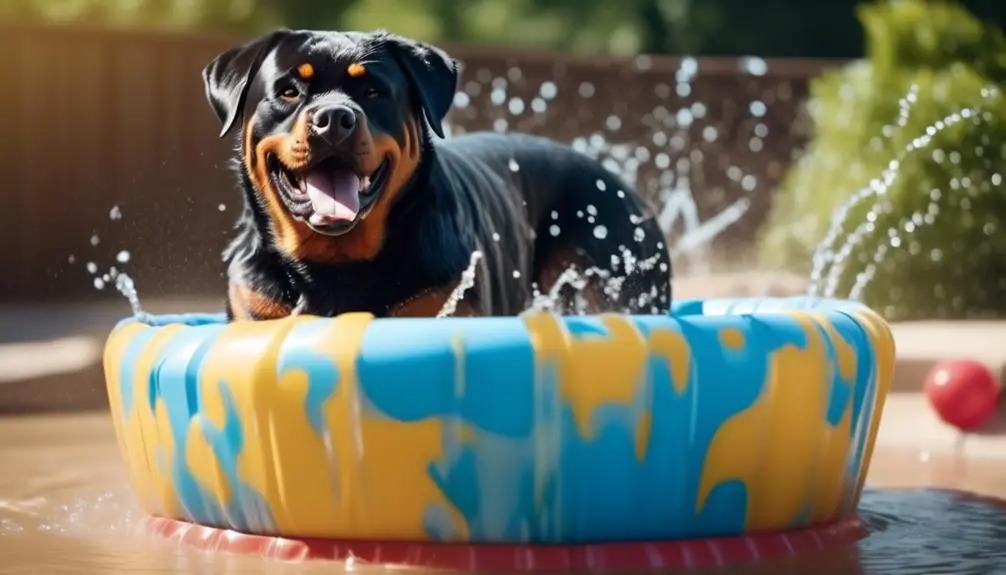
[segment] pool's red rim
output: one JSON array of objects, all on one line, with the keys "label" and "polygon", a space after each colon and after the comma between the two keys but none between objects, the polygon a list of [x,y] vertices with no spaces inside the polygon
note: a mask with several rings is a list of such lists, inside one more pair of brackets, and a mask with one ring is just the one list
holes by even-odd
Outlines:
[{"label": "pool's red rim", "polygon": [[748,563],[834,548],[852,544],[865,536],[865,528],[858,517],[844,518],[827,525],[778,533],[756,534],[734,537],[646,542],[607,543],[563,546],[531,545],[418,543],[386,541],[356,541],[321,539],[298,539],[247,534],[160,517],[149,517],[143,525],[144,531],[197,549],[259,555],[280,561],[298,561],[312,559],[352,561],[358,564],[377,564],[468,571],[532,572],[537,571],[616,572],[678,568],[704,568]]}]

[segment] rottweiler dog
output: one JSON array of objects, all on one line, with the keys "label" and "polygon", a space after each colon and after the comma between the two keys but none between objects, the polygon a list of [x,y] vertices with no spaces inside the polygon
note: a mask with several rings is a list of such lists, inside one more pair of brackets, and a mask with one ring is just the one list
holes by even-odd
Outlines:
[{"label": "rottweiler dog", "polygon": [[515,315],[536,304],[565,313],[591,312],[668,313],[671,298],[669,254],[662,231],[634,189],[599,163],[556,142],[531,135],[482,133],[445,138],[442,124],[453,103],[459,77],[458,63],[437,47],[385,32],[335,32],[280,29],[219,54],[202,70],[207,99],[222,125],[221,138],[238,126],[236,168],[246,201],[235,238],[224,252],[229,281],[227,311],[231,319],[265,320],[300,313],[327,316],[356,311],[385,316],[437,316],[469,268],[474,270],[474,281],[455,310],[456,315]]}]

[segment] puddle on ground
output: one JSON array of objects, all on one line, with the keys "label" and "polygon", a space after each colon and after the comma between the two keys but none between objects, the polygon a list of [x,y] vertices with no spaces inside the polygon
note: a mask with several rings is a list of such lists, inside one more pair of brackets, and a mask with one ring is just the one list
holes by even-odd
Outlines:
[{"label": "puddle on ground", "polygon": [[[286,563],[249,556],[204,552],[136,533],[137,521],[143,517],[126,484],[109,417],[102,414],[0,418],[0,573],[34,575],[45,573],[76,575],[119,572],[162,574],[173,573],[237,573],[242,574],[337,573],[345,570],[330,563]],[[877,449],[871,469],[870,488],[862,497],[861,514],[871,534],[856,545],[753,566],[697,572],[724,574],[894,574],[915,575],[991,573],[1006,564],[1006,503],[953,490],[971,491],[1006,499],[1006,461],[929,458],[917,452]],[[356,567],[353,572],[386,572],[391,570],[373,567]],[[934,485],[948,489],[922,489]]]}]

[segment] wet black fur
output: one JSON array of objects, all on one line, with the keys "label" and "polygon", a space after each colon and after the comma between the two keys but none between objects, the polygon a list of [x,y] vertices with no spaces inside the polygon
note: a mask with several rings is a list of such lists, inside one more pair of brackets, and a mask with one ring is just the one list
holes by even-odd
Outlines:
[{"label": "wet black fur", "polygon": [[[633,313],[667,313],[671,299],[669,257],[663,234],[633,188],[593,160],[546,138],[519,134],[476,133],[442,140],[441,123],[452,103],[458,80],[455,62],[434,47],[384,33],[343,33],[281,30],[219,55],[204,71],[208,99],[227,133],[239,119],[255,110],[276,77],[301,60],[303,51],[325,52],[336,65],[315,72],[327,76],[364,56],[397,84],[396,105],[379,108],[357,98],[375,129],[392,135],[411,110],[420,121],[423,134],[423,153],[411,182],[399,193],[388,217],[383,248],[374,260],[327,264],[291,260],[273,246],[269,218],[253,188],[238,149],[238,171],[246,200],[236,236],[225,253],[230,281],[243,281],[256,291],[305,313],[327,316],[353,311],[365,311],[381,317],[397,304],[427,289],[457,282],[474,249],[484,252],[474,288],[466,294],[465,301],[483,315],[514,315],[528,308],[541,264],[553,250],[573,247],[583,259],[609,271],[615,276],[624,275],[624,249],[638,260],[657,259],[649,269],[632,272],[608,309]],[[260,107],[256,123],[274,131],[288,129],[294,114],[263,115]],[[594,233],[603,224],[606,234]]]}]

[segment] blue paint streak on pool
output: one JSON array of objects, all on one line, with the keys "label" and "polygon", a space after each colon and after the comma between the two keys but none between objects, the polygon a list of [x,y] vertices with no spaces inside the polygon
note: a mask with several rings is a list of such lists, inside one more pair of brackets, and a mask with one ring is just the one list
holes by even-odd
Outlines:
[{"label": "blue paint streak on pool", "polygon": [[[237,477],[237,460],[244,445],[241,424],[231,391],[223,382],[217,382],[225,412],[225,425],[219,430],[206,418],[200,427],[193,427],[192,422],[202,411],[206,382],[201,385],[205,360],[219,334],[226,326],[219,324],[207,324],[176,332],[160,351],[149,376],[150,395],[148,407],[153,413],[159,400],[165,408],[175,451],[163,459],[180,503],[187,517],[196,522],[218,526],[228,526],[245,531],[264,532],[274,528],[271,514],[263,498],[250,486]],[[229,484],[231,495],[230,500],[222,507],[192,473],[185,458],[190,432],[194,432],[204,434]]]},{"label": "blue paint streak on pool", "polygon": [[[782,328],[783,322],[762,323],[752,318],[683,316],[675,320],[640,318],[635,323],[648,332],[660,329],[678,331],[689,343],[692,362],[689,372],[690,381],[681,396],[675,391],[669,366],[664,358],[653,356],[659,363],[651,368],[655,381],[650,445],[644,463],[644,483],[666,482],[668,487],[663,494],[639,493],[638,498],[646,497],[653,510],[647,510],[641,501],[639,515],[624,521],[651,522],[646,531],[654,538],[693,536],[712,536],[735,533],[743,529],[747,510],[747,487],[740,481],[726,481],[714,487],[702,507],[698,507],[699,488],[706,455],[716,433],[727,420],[753,405],[760,395],[766,382],[771,355],[788,342],[803,346],[802,331]],[[719,333],[726,328],[736,328],[746,334],[744,347],[737,349],[724,348]]]},{"label": "blue paint streak on pool", "polygon": [[[509,437],[528,437],[532,428],[532,415],[528,408],[533,398],[532,384],[534,367],[533,353],[527,332],[521,323],[505,317],[483,319],[478,322],[444,319],[419,323],[405,320],[376,320],[367,328],[357,366],[361,388],[374,406],[387,416],[400,421],[416,421],[432,417],[460,416],[461,420],[479,429]],[[458,365],[452,343],[455,338],[464,350],[463,369],[465,382],[454,382]],[[455,387],[462,389],[460,395],[455,394]]]},{"label": "blue paint streak on pool", "polygon": [[151,410],[160,399],[167,412],[174,448],[168,459],[170,477],[181,505],[187,517],[199,523],[217,526],[226,526],[226,518],[222,509],[189,470],[185,457],[192,416],[200,411],[200,405],[192,403],[193,394],[188,389],[197,387],[206,354],[222,326],[203,326],[178,331],[161,350],[150,375],[152,394],[150,400]]},{"label": "blue paint streak on pool", "polygon": [[[826,357],[830,364],[831,380],[828,401],[825,413],[825,420],[833,428],[838,426],[850,400],[855,383],[844,378],[842,374],[835,343],[827,331],[821,325],[816,325],[816,330],[825,347]],[[835,330],[841,338],[841,333],[836,325]]]},{"label": "blue paint streak on pool", "polygon": [[[531,448],[534,361],[530,339],[523,324],[507,317],[473,323],[442,320],[422,323],[422,340],[416,340],[417,324],[403,321],[374,321],[365,334],[357,368],[361,388],[372,407],[385,416],[408,422],[440,417],[444,423],[444,459],[431,463],[427,473],[465,520],[472,540],[500,539],[520,542],[534,515],[533,482],[533,458]],[[427,535],[441,540],[455,535],[444,510],[432,505],[425,513]],[[462,439],[459,422],[475,428],[475,438],[469,441]],[[456,373],[461,373],[464,381],[456,381]],[[502,461],[507,465],[493,465]]]},{"label": "blue paint streak on pool", "polygon": [[[223,381],[216,382],[224,410],[225,417],[223,426],[218,428],[207,418],[201,418],[201,430],[207,442],[213,451],[229,484],[231,496],[225,507],[225,512],[229,525],[244,532],[257,533],[275,532],[276,528],[268,502],[248,483],[240,479],[238,471],[238,460],[245,446],[243,430],[233,394],[228,384]],[[208,382],[202,386],[204,393]]]},{"label": "blue paint streak on pool", "polygon": [[122,415],[124,423],[128,424],[132,411],[134,401],[135,387],[138,378],[142,378],[146,374],[141,374],[137,372],[142,350],[146,347],[157,332],[153,329],[145,329],[134,336],[127,346],[123,354],[119,368],[119,379]]},{"label": "blue paint streak on pool", "polygon": [[[850,430],[853,444],[847,471],[847,476],[856,477],[862,468],[871,421],[874,417],[874,402],[878,391],[876,353],[874,345],[867,332],[859,322],[850,316],[842,320],[836,320],[836,326],[843,325],[843,334],[852,346],[856,355],[856,373],[855,377],[857,384],[852,391],[852,425]],[[853,508],[855,489],[854,482],[850,482],[850,487],[844,497],[845,510],[851,512]]]},{"label": "blue paint streak on pool", "polygon": [[337,391],[340,375],[335,361],[320,351],[332,345],[331,323],[320,319],[295,327],[285,337],[277,363],[277,381],[281,381],[287,373],[294,370],[303,372],[308,380],[308,387],[304,403],[305,412],[312,428],[320,437],[324,434],[326,425],[324,413],[324,405]]}]

